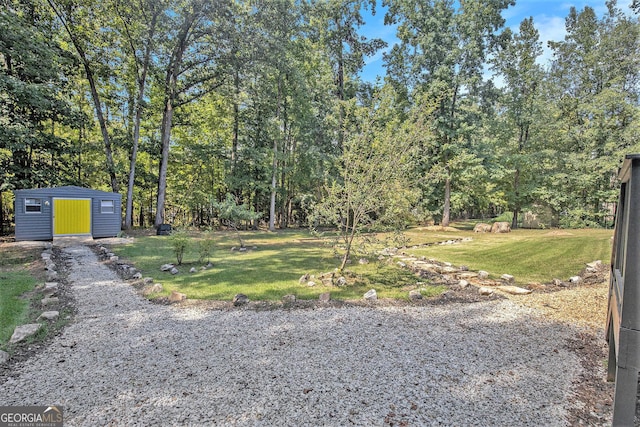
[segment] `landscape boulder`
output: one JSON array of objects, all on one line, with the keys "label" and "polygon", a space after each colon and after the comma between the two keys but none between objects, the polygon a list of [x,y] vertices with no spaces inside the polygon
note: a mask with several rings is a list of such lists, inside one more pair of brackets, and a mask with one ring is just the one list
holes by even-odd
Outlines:
[{"label": "landscape boulder", "polygon": [[491,289],[486,287],[480,287],[478,290],[479,294],[485,296],[489,296],[493,294],[495,292]]},{"label": "landscape boulder", "polygon": [[44,319],[47,320],[54,320],[58,318],[59,316],[59,312],[57,311],[44,311],[38,318],[38,320]]},{"label": "landscape boulder", "polygon": [[478,233],[486,233],[491,231],[492,226],[488,224],[484,223],[479,223],[474,226],[473,232]]},{"label": "landscape boulder", "polygon": [[172,275],[176,275],[180,272],[179,271],[177,268],[173,267],[170,271],[170,272]]},{"label": "landscape boulder", "polygon": [[249,303],[249,298],[244,294],[239,293],[235,295],[232,301],[233,305],[237,307],[237,306],[241,306],[246,304]]},{"label": "landscape boulder", "polygon": [[507,233],[511,232],[511,228],[509,223],[507,222],[496,222],[492,225],[491,229],[491,233]]},{"label": "landscape boulder", "polygon": [[162,271],[170,271],[175,266],[172,264],[165,264],[160,267],[161,272]]},{"label": "landscape boulder", "polygon": [[423,296],[419,290],[411,290],[409,293],[409,298],[414,301],[423,299]]},{"label": "landscape boulder", "polygon": [[186,299],[187,298],[186,294],[181,293],[174,290],[175,291],[172,291],[168,299],[168,300],[170,303],[174,303],[182,301]]},{"label": "landscape boulder", "polygon": [[31,336],[35,335],[39,331],[42,326],[39,322],[35,324],[29,324],[23,325],[16,327],[12,336],[10,339],[10,343],[16,343],[22,341]]},{"label": "landscape boulder", "polygon": [[282,299],[283,304],[287,305],[288,304],[292,304],[296,302],[296,296],[292,294],[290,294],[283,296]]},{"label": "landscape boulder", "polygon": [[370,290],[364,294],[363,298],[366,300],[370,301],[377,300],[377,293],[375,289],[372,289]]},{"label": "landscape boulder", "polygon": [[513,275],[507,274],[503,274],[501,277],[501,279],[507,282],[514,282],[515,279]]}]

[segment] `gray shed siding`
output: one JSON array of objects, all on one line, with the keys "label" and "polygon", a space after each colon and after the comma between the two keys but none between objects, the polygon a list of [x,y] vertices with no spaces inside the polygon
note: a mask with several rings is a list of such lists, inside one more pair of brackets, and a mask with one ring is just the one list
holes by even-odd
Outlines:
[{"label": "gray shed siding", "polygon": [[[15,240],[49,240],[53,238],[53,198],[78,199],[91,199],[91,233],[94,238],[117,236],[121,229],[121,196],[117,193],[112,193],[72,186],[37,189],[15,190]],[[25,212],[25,199],[36,198],[42,201],[40,213]],[[113,213],[101,213],[101,204],[103,200],[113,201]]]}]

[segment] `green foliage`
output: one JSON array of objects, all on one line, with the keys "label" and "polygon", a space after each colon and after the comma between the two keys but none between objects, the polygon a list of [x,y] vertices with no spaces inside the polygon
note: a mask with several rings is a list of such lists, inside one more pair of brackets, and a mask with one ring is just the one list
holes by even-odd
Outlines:
[{"label": "green foliage", "polygon": [[232,194],[228,194],[223,202],[211,202],[211,206],[217,213],[218,218],[229,228],[235,231],[241,248],[244,248],[244,242],[239,231],[239,227],[242,222],[249,222],[254,221],[260,218],[263,214],[255,212],[245,204],[238,204]]},{"label": "green foliage", "polygon": [[384,227],[397,228],[403,226],[404,214],[410,211],[410,207],[415,193],[411,190],[409,160],[412,148],[408,138],[403,134],[399,119],[392,105],[394,95],[391,86],[386,86],[377,96],[372,106],[368,107],[350,106],[348,118],[354,123],[354,127],[346,134],[341,161],[340,178],[333,181],[324,199],[316,205],[312,217],[314,223],[328,223],[337,228],[340,242],[344,247],[344,252],[339,270],[343,270],[350,257],[355,237],[362,234],[362,230],[378,230]]},{"label": "green foliage", "polygon": [[168,239],[170,243],[173,252],[176,258],[178,265],[182,265],[184,255],[188,248],[190,243],[190,238],[188,234],[184,231],[180,230],[173,230],[170,235]]},{"label": "green foliage", "polygon": [[212,236],[210,232],[204,234],[204,236],[198,240],[197,240],[196,244],[199,257],[199,262],[204,262],[209,263],[211,256],[213,252],[215,241]]}]

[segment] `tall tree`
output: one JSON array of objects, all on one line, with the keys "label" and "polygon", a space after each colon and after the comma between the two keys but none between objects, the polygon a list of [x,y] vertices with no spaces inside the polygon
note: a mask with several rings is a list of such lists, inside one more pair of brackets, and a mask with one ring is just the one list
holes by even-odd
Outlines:
[{"label": "tall tree", "polygon": [[155,223],[156,227],[164,222],[167,174],[174,113],[175,109],[200,98],[220,86],[223,82],[224,75],[222,67],[226,55],[228,58],[227,33],[228,29],[225,24],[229,22],[230,5],[224,0],[211,1],[203,0],[185,0],[177,3],[175,9],[166,13],[172,21],[169,26],[164,62],[165,74],[163,86],[163,109],[160,140],[161,150]]},{"label": "tall tree", "polygon": [[539,110],[541,106],[540,97],[544,73],[541,67],[536,61],[542,53],[542,46],[539,40],[539,34],[533,23],[533,17],[522,21],[518,33],[512,33],[510,29],[505,30],[492,61],[494,70],[504,79],[505,91],[502,101],[505,111],[503,117],[506,127],[505,138],[500,138],[497,149],[500,153],[500,162],[503,167],[509,170],[511,178],[506,189],[508,204],[513,214],[512,229],[518,228],[519,213],[525,204],[530,202],[537,187],[537,178],[536,167],[541,159],[536,158],[541,151],[532,142],[535,124],[540,122]]},{"label": "tall tree", "polygon": [[106,168],[109,176],[112,192],[119,192],[119,186],[115,163],[113,156],[112,142],[109,133],[106,119],[103,109],[103,102],[98,87],[99,83],[96,74],[96,69],[106,65],[100,62],[111,55],[105,54],[104,49],[106,45],[98,36],[107,33],[100,30],[100,18],[104,18],[106,14],[100,12],[98,4],[82,5],[72,1],[63,0],[58,3],[54,0],[46,0],[62,24],[81,62],[89,87],[102,137],[106,162]]},{"label": "tall tree", "polygon": [[482,86],[482,76],[488,50],[496,38],[496,32],[505,24],[500,11],[515,3],[510,0],[497,0],[485,1],[463,0],[458,3],[451,0],[388,0],[383,3],[389,7],[385,22],[399,25],[397,34],[400,41],[385,58],[388,66],[388,74],[395,81],[409,88],[415,99],[438,100],[439,108],[431,114],[435,140],[425,160],[431,163],[427,168],[438,182],[443,183],[442,214],[442,225],[447,226],[450,220],[452,183],[456,166],[473,157],[473,150],[468,150],[475,115],[466,113],[467,107],[475,105],[475,100]]},{"label": "tall tree", "polygon": [[143,112],[146,104],[145,97],[149,72],[152,62],[152,54],[155,50],[155,41],[165,8],[164,3],[154,0],[141,0],[135,5],[115,0],[114,7],[116,13],[120,20],[121,36],[124,40],[123,45],[129,57],[128,65],[135,82],[131,95],[132,124],[130,161],[126,201],[125,217],[124,224],[126,229],[131,229],[133,222],[133,200],[135,181],[135,174]]},{"label": "tall tree", "polygon": [[73,59],[68,56],[55,41],[55,32],[50,17],[39,3],[11,1],[2,1],[0,11],[0,172],[0,235],[5,222],[2,193],[15,189],[54,185],[58,182],[73,181],[73,177],[68,175],[62,167],[57,166],[55,159],[65,154],[70,143],[67,139],[57,134],[56,130],[66,127],[77,128],[81,115],[71,105],[69,81],[73,80],[75,65]]},{"label": "tall tree", "polygon": [[551,71],[551,81],[554,86],[555,98],[552,103],[558,110],[558,140],[562,155],[558,156],[556,170],[549,185],[553,190],[549,201],[557,212],[563,212],[564,226],[606,225],[612,218],[610,208],[616,200],[616,173],[625,152],[638,149],[638,102],[640,98],[640,27],[637,19],[625,15],[617,7],[615,1],[609,1],[607,12],[600,20],[592,8],[586,6],[582,11],[572,8],[566,20],[567,35],[563,41],[550,43],[555,53]]}]

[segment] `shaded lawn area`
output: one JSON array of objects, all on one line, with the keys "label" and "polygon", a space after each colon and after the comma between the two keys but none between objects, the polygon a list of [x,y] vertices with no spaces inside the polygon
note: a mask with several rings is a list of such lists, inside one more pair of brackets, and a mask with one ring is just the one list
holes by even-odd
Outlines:
[{"label": "shaded lawn area", "polygon": [[[195,242],[203,237],[202,233],[192,233],[190,245],[186,252],[178,276],[159,271],[162,264],[176,262],[168,236],[145,236],[136,238],[135,243],[111,248],[117,255],[132,262],[144,275],[163,285],[165,291],[158,296],[166,296],[174,289],[193,299],[230,300],[238,293],[246,294],[252,300],[280,300],[284,295],[292,294],[301,299],[316,299],[322,292],[330,292],[334,299],[359,299],[371,288],[375,288],[380,298],[407,299],[409,290],[421,288],[424,295],[439,295],[445,288],[430,286],[408,270],[399,268],[395,263],[380,263],[373,256],[368,264],[360,265],[356,256],[346,269],[351,272],[349,285],[344,287],[322,286],[321,280],[315,278],[316,286],[310,287],[297,282],[303,274],[319,275],[334,270],[340,263],[327,239],[314,237],[305,230],[271,232],[242,232],[248,252],[231,251],[232,247],[239,247],[236,236],[229,232],[217,232],[212,234],[215,243],[211,258],[214,267],[204,270],[199,269],[207,262],[199,262]],[[459,231],[446,231],[422,228],[409,229],[404,235],[409,246],[427,244],[454,239],[472,238],[460,244],[443,246],[437,245],[405,249],[408,253],[458,265],[466,265],[472,270],[487,270],[494,278],[506,273],[514,275],[518,283],[548,282],[556,277],[564,279],[579,273],[586,263],[599,259],[607,264],[611,250],[611,230],[517,230],[507,234],[475,234],[465,226]],[[197,273],[188,273],[191,267],[196,267]]]}]

